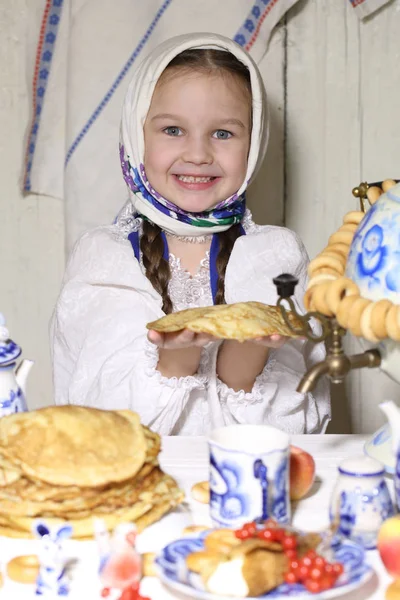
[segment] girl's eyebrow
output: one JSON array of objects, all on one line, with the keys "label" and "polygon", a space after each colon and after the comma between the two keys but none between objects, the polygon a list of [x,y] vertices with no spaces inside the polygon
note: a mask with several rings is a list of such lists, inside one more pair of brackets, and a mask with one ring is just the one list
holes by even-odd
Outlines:
[{"label": "girl's eyebrow", "polygon": [[[215,119],[217,120],[219,125],[236,125],[240,127],[241,128],[245,129],[245,126],[241,120],[234,118],[228,118],[226,119]],[[180,120],[178,119],[182,118],[177,115],[175,115],[167,113],[156,114],[151,120],[152,121],[158,120],[161,119],[169,119],[175,121]]]},{"label": "girl's eyebrow", "polygon": [[177,115],[175,115],[167,113],[160,113],[162,114],[158,114],[153,117],[152,117],[151,121],[153,121],[159,119],[165,119],[178,120],[180,117]]},{"label": "girl's eyebrow", "polygon": [[244,129],[245,129],[245,126],[241,120],[234,118],[227,118],[217,122],[223,125],[236,125]]}]

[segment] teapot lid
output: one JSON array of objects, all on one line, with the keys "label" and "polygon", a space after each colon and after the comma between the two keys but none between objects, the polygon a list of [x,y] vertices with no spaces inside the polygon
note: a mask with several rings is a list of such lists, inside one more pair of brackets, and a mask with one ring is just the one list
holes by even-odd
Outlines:
[{"label": "teapot lid", "polygon": [[0,366],[5,365],[14,361],[20,355],[22,351],[20,347],[13,341],[9,337],[9,332],[5,325],[5,320],[4,316],[0,312]]}]

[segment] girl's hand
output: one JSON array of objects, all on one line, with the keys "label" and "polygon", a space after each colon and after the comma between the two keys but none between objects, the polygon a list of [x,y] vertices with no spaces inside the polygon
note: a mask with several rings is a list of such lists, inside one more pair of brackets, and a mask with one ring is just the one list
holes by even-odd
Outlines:
[{"label": "girl's hand", "polygon": [[277,349],[281,347],[288,341],[289,337],[276,334],[271,334],[273,335],[257,338],[254,339],[254,342],[265,347]]},{"label": "girl's hand", "polygon": [[151,329],[148,333],[148,338],[150,342],[163,349],[180,349],[194,347],[203,347],[208,343],[217,339],[212,335],[201,333],[198,334],[187,329],[182,330],[182,331],[170,333],[161,333]]}]

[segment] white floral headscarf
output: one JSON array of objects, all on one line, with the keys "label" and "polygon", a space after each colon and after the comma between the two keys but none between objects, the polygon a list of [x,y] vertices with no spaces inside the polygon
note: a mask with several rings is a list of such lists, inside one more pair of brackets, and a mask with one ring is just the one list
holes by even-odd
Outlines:
[{"label": "white floral headscarf", "polygon": [[[258,69],[250,56],[236,43],[229,39],[219,35],[198,33],[178,36],[170,39],[155,48],[137,68],[130,84],[124,101],[120,134],[120,158],[124,178],[131,192],[131,199],[136,212],[161,227],[164,231],[180,235],[194,236],[220,232],[227,229],[233,224],[241,221],[245,208],[244,192],[257,171],[264,157],[268,139],[267,103],[264,86]],[[230,52],[249,69],[252,94],[252,128],[246,176],[237,193],[221,202],[214,208],[202,213],[190,213],[179,208],[169,199],[164,198],[153,189],[145,174],[144,163],[144,125],[156,84],[164,70],[174,57],[186,50],[211,48]]]}]

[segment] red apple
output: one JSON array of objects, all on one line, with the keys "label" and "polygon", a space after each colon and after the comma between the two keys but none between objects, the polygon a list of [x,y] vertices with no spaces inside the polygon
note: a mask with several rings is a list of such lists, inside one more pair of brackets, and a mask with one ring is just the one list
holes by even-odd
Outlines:
[{"label": "red apple", "polygon": [[311,454],[296,446],[290,445],[290,496],[291,500],[298,500],[305,496],[311,488],[313,484],[315,476],[315,461]]},{"label": "red apple", "polygon": [[400,515],[389,518],[383,523],[379,531],[377,542],[378,551],[388,573],[394,578],[400,578]]}]

